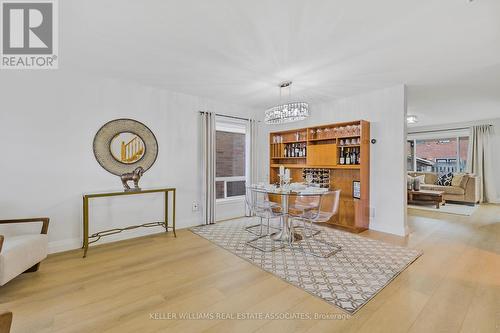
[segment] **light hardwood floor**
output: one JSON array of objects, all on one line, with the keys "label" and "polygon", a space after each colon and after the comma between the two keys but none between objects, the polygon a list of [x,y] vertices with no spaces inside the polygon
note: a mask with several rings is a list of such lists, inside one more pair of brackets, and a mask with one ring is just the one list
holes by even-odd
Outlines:
[{"label": "light hardwood floor", "polygon": [[197,332],[459,332],[500,332],[500,206],[483,206],[471,217],[458,216],[419,211],[410,211],[411,235],[405,239],[370,231],[364,232],[364,236],[393,243],[422,249],[425,253],[349,320],[176,320],[150,320],[150,314],[215,313],[299,313],[314,314],[343,313],[339,309],[281,280],[186,230],[179,231],[176,240],[170,233],[124,241],[91,248],[87,259],[81,259],[81,251],[73,251],[50,256],[42,265],[38,273],[22,275],[0,289],[0,309],[10,309],[14,312],[13,333],[28,332]]}]

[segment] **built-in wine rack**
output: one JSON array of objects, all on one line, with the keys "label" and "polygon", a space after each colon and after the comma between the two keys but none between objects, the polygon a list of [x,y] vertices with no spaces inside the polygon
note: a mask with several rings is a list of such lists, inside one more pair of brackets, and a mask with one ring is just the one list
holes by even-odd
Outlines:
[{"label": "built-in wine rack", "polygon": [[319,187],[324,188],[329,188],[330,186],[330,169],[329,169],[304,168],[306,169],[303,169],[303,182],[307,182],[309,175],[311,178],[311,183],[314,184],[319,185]]}]

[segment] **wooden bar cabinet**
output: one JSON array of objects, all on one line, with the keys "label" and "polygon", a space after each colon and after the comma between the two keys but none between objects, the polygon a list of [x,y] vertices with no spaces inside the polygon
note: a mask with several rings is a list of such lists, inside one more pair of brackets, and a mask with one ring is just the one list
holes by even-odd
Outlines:
[{"label": "wooden bar cabinet", "polygon": [[[303,182],[305,172],[320,170],[322,176],[330,181],[325,185],[333,189],[341,189],[341,195],[339,213],[330,220],[328,224],[353,232],[358,233],[369,228],[370,212],[370,122],[363,120],[337,123],[270,133],[270,183],[279,183],[279,168],[282,164],[286,168],[290,169],[292,182]],[[354,151],[355,160],[347,165],[345,157],[348,151],[350,156]]]}]

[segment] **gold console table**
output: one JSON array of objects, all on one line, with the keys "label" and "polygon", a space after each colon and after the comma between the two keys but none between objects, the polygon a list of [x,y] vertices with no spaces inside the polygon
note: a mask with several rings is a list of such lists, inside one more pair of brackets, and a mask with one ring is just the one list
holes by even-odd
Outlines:
[{"label": "gold console table", "polygon": [[[146,227],[163,226],[168,233],[168,228],[171,228],[176,238],[175,224],[176,214],[176,188],[159,188],[157,189],[146,189],[138,191],[118,192],[87,193],[83,195],[83,245],[84,253],[83,257],[85,258],[90,244],[97,242],[102,237],[141,227]],[[151,193],[161,193],[164,192],[164,199],[165,217],[164,221],[158,222],[151,222],[138,225],[130,226],[123,228],[116,228],[95,233],[89,236],[89,199],[96,198],[129,195],[137,195]],[[172,226],[169,226],[169,192],[172,192]]]}]

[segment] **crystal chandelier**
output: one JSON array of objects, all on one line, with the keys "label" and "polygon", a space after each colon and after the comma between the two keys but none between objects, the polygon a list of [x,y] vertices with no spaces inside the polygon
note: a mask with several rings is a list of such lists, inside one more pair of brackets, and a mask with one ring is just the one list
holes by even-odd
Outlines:
[{"label": "crystal chandelier", "polygon": [[[289,102],[287,103],[278,105],[269,109],[265,111],[265,122],[268,124],[281,124],[285,123],[298,121],[303,120],[310,115],[308,103],[302,102]],[[281,83],[279,86],[280,90],[280,102],[281,104],[282,90],[288,87],[289,93],[289,100],[291,93],[291,81]]]}]

